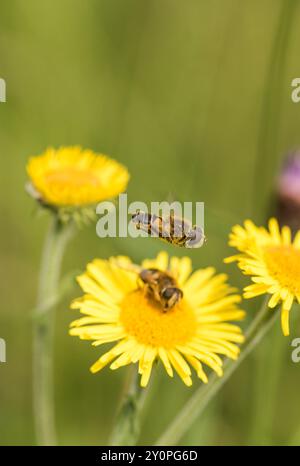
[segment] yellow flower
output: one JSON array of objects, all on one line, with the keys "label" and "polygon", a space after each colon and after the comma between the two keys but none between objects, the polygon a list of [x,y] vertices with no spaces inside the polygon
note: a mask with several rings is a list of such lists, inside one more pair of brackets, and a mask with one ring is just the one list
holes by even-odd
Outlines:
[{"label": "yellow flower", "polygon": [[31,157],[27,166],[27,171],[34,189],[43,203],[50,205],[59,207],[72,206],[84,206],[96,203],[115,196],[125,190],[129,179],[129,175],[127,169],[115,161],[102,154],[97,154],[90,150],[84,150],[79,147],[76,146],[72,147],[62,147],[58,149],[48,148],[42,155]]},{"label": "yellow flower", "polygon": [[250,298],[267,293],[272,295],[268,303],[269,307],[273,308],[282,302],[281,315],[281,322],[284,335],[289,335],[289,312],[295,299],[300,303],[300,230],[296,235],[292,242],[290,227],[284,226],[280,231],[277,220],[273,218],[269,222],[269,230],[262,227],[255,226],[252,221],[248,220],[244,222],[244,227],[237,225],[233,227],[230,237],[229,245],[237,248],[242,253],[225,259],[227,263],[237,261],[238,265],[245,275],[251,275],[251,278],[254,283],[244,288],[244,298]]},{"label": "yellow flower", "polygon": [[173,257],[169,259],[167,253],[162,252],[153,260],[145,260],[142,264],[143,269],[154,268],[164,271],[168,270],[183,293],[183,298],[173,307],[165,312],[159,302],[154,302],[145,291],[144,284],[139,282],[136,272],[130,270],[131,260],[126,257],[111,258],[107,261],[98,259],[88,264],[86,272],[77,279],[86,294],[72,303],[71,308],[80,310],[85,316],[71,323],[70,334],[78,336],[82,339],[93,340],[93,345],[98,346],[106,343],[117,342],[110,350],[103,354],[91,368],[93,374],[108,364],[113,370],[125,365],[138,362],[141,379],[141,386],[147,386],[154,361],[160,359],[168,375],[172,378],[174,369],[188,387],[192,384],[191,371],[190,366],[194,368],[199,378],[206,383],[207,377],[202,366],[203,362],[222,377],[222,360],[219,355],[225,355],[233,359],[237,358],[240,349],[235,343],[242,343],[244,339],[239,327],[228,322],[242,319],[245,313],[236,306],[242,300],[226,282],[227,278],[225,274],[215,275],[215,271],[212,267],[198,270],[191,275],[191,260],[187,257],[181,258]]}]

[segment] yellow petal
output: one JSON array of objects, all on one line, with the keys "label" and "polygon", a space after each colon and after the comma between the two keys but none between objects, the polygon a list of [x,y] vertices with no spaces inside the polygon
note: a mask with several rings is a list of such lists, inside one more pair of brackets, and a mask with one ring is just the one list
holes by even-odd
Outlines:
[{"label": "yellow petal", "polygon": [[279,302],[281,298],[280,293],[278,292],[276,293],[274,293],[268,303],[268,305],[271,309],[272,308],[276,307]]},{"label": "yellow petal", "polygon": [[288,336],[290,332],[289,331],[289,309],[282,308],[281,313],[281,323],[282,329],[284,336]]}]

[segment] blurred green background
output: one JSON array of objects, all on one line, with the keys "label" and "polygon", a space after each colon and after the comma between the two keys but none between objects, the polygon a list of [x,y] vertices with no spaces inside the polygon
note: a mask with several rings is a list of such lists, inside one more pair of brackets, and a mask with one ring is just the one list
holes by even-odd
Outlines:
[{"label": "blurred green background", "polygon": [[[225,266],[222,261],[229,252],[227,237],[232,225],[249,217],[262,222],[266,220],[281,159],[290,150],[300,146],[300,106],[291,101],[291,80],[299,76],[300,6],[296,0],[110,0],[2,0],[0,10],[0,76],[7,82],[7,102],[0,104],[1,183],[0,188],[1,238],[1,291],[0,336],[7,342],[7,364],[0,364],[0,444],[34,444],[31,392],[32,310],[34,306],[42,242],[49,220],[48,215],[37,215],[34,203],[24,192],[26,160],[49,146],[78,144],[110,155],[126,165],[131,173],[128,195],[130,200],[165,200],[171,192],[177,200],[205,201],[207,244],[202,249],[188,252],[195,267],[211,265],[229,273],[231,282],[240,287],[245,283],[234,266]],[[290,341],[299,335],[299,320],[295,311],[292,335],[283,342],[278,321],[263,345],[239,369],[184,438],[181,444],[240,444],[257,443],[300,444],[299,365],[291,363]],[[105,444],[113,421],[127,368],[114,372],[106,369],[92,376],[87,369],[103,350],[68,336],[68,325],[78,313],[68,310],[70,299],[81,293],[76,285],[57,310],[55,370],[58,431],[60,444]],[[112,254],[128,254],[136,261],[155,255],[164,245],[155,239],[98,239],[93,226],[79,232],[68,248],[64,263],[64,272],[83,268],[94,256],[107,257]],[[171,380],[158,368],[154,376],[143,421],[141,444],[151,444],[200,382],[188,389],[177,379]],[[244,303],[251,317],[259,305],[259,300]],[[280,339],[282,366],[276,369],[277,356],[274,348]],[[166,246],[169,252],[181,255],[183,251]],[[259,366],[266,360],[270,375]]]}]

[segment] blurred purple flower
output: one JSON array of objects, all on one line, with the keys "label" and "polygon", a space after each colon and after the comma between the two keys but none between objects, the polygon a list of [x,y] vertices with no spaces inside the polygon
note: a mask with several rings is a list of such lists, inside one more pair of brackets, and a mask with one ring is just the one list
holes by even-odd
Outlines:
[{"label": "blurred purple flower", "polygon": [[291,227],[294,232],[300,229],[300,151],[297,151],[286,158],[281,171],[279,175],[277,187],[277,197],[278,201],[277,205],[278,213],[278,219],[281,225],[285,224]]},{"label": "blurred purple flower", "polygon": [[282,171],[280,175],[278,185],[278,189],[280,196],[300,204],[300,151],[288,157],[284,164]]}]

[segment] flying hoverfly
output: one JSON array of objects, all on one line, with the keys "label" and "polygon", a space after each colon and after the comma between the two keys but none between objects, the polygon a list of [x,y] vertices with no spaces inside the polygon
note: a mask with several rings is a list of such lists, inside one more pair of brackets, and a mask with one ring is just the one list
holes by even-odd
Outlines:
[{"label": "flying hoverfly", "polygon": [[132,216],[131,220],[134,224],[136,228],[142,230],[151,235],[157,237],[171,244],[188,248],[199,248],[205,243],[205,236],[202,228],[196,225],[193,226],[188,220],[171,214],[165,217],[137,210]]}]

